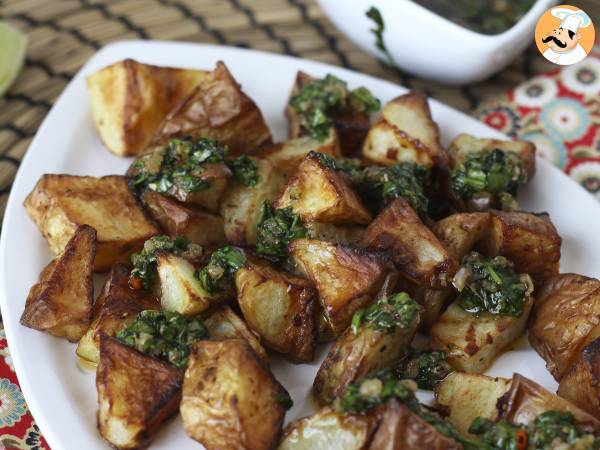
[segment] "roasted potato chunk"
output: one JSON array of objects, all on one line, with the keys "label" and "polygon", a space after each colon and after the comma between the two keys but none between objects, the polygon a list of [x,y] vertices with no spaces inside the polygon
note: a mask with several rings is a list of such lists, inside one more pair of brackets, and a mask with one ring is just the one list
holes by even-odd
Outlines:
[{"label": "roasted potato chunk", "polygon": [[492,377],[476,373],[452,372],[437,387],[435,393],[436,402],[448,413],[448,419],[462,435],[468,435],[468,429],[475,418],[482,417],[492,420],[496,419],[498,415],[497,402],[509,389],[511,380],[506,378]]},{"label": "roasted potato chunk", "polygon": [[317,153],[311,152],[300,165],[295,175],[291,178],[275,204],[275,208],[282,208],[291,207],[294,212],[299,215],[302,220],[307,222],[312,221],[327,222],[339,224],[368,224],[371,220],[371,216],[359,197],[351,186],[350,181],[345,175],[326,165],[321,159]]},{"label": "roasted potato chunk", "polygon": [[211,340],[242,339],[246,340],[265,365],[269,366],[269,360],[267,354],[256,335],[250,329],[244,321],[227,305],[223,304],[212,310],[209,316],[204,319],[204,323],[208,331]]},{"label": "roasted potato chunk", "polygon": [[572,274],[561,274],[547,281],[538,292],[529,330],[529,341],[534,348],[546,362],[546,366],[555,379],[560,381],[565,373],[572,367],[579,358],[583,348],[600,334],[600,281],[580,275]]},{"label": "roasted potato chunk", "polygon": [[298,266],[301,273],[305,274],[314,284],[318,291],[321,304],[328,321],[334,333],[339,335],[349,325],[353,314],[358,309],[372,302],[389,275],[395,271],[387,262],[370,252],[350,248],[326,242],[307,239],[297,239],[289,244],[289,253],[292,259]]},{"label": "roasted potato chunk", "polygon": [[24,205],[30,217],[46,239],[52,251],[58,254],[63,250],[79,225],[87,224],[97,230],[97,243],[94,269],[97,273],[107,271],[117,262],[128,263],[131,254],[140,250],[146,240],[160,233],[159,229],[148,219],[127,186],[126,178],[119,176],[105,176],[100,178],[85,176],[57,175],[46,174],[41,177],[33,190],[24,201]]},{"label": "roasted potato chunk", "polygon": [[220,213],[224,220],[226,238],[232,245],[249,246],[256,246],[258,226],[261,216],[262,207],[265,201],[270,203],[277,198],[286,181],[284,176],[270,161],[252,158],[257,168],[258,183],[252,186],[246,186],[241,183],[231,183],[223,196],[220,208]]},{"label": "roasted potato chunk", "polygon": [[219,216],[210,213],[194,205],[187,205],[169,197],[153,191],[146,191],[142,196],[142,202],[152,217],[169,236],[173,238],[180,236],[188,239],[192,242],[202,246],[211,247],[219,247],[226,244],[223,219]]},{"label": "roasted potato chunk", "polygon": [[319,410],[316,414],[296,421],[289,424],[279,445],[277,450],[360,450],[365,449],[377,425],[377,419],[371,415],[351,414],[345,414],[339,413],[327,407]]},{"label": "roasted potato chunk", "polygon": [[181,397],[182,375],[180,371],[171,365],[141,353],[111,337],[100,335],[100,360],[96,375],[96,383],[99,407],[97,417],[99,431],[103,438],[113,446],[119,449],[137,449],[146,447],[161,424],[170,417],[176,415]]},{"label": "roasted potato chunk", "polygon": [[491,216],[491,227],[489,235],[482,243],[486,253],[490,255],[502,255],[514,262],[516,270],[521,273],[527,273],[532,277],[536,286],[553,276],[558,274],[559,268],[561,238],[547,214],[534,215],[529,213],[492,211]]},{"label": "roasted potato chunk", "polygon": [[123,265],[118,264],[113,267],[101,293],[94,303],[93,312],[93,321],[84,336],[80,340],[76,352],[78,356],[87,363],[93,366],[99,362],[99,344],[100,334],[114,337],[121,329],[131,323],[142,310],[157,310],[161,308],[157,299],[149,291],[141,289],[135,290],[129,287],[129,269]]},{"label": "roasted potato chunk", "polygon": [[430,168],[436,166],[446,166],[448,157],[439,140],[439,130],[437,125],[432,119],[427,99],[424,95],[416,92],[410,93],[397,97],[386,104],[382,110],[381,116],[370,129],[363,146],[362,153],[364,158],[374,163],[385,165],[393,165],[400,162],[412,162]]},{"label": "roasted potato chunk", "polygon": [[280,400],[288,394],[257,356],[245,340],[230,339],[222,341],[198,341],[193,345],[183,383],[183,396],[180,408],[186,433],[193,439],[201,443],[207,450],[226,449],[234,449],[259,450],[271,448],[275,445],[280,434],[285,412]]},{"label": "roasted potato chunk", "polygon": [[360,243],[365,230],[365,227],[353,225],[336,225],[331,223],[319,222],[308,222],[303,224],[306,229],[306,234],[308,238],[330,242],[350,246],[354,246]]},{"label": "roasted potato chunk", "polygon": [[125,59],[102,69],[87,77],[87,86],[90,96],[93,119],[100,137],[109,150],[118,156],[127,156],[136,155],[150,143],[158,126],[172,109],[187,97],[192,91],[207,75],[206,71],[153,66],[140,63],[131,59]]},{"label": "roasted potato chunk", "polygon": [[218,62],[215,69],[207,74],[193,90],[188,97],[169,113],[157,130],[153,140],[151,146],[163,145],[167,143],[173,138],[185,136],[200,137],[215,139],[229,148],[231,156],[249,152],[263,145],[271,143],[271,134],[261,112],[253,100],[244,93],[223,62]]},{"label": "roasted potato chunk", "polygon": [[239,305],[245,320],[249,327],[261,337],[261,341],[265,346],[283,354],[296,362],[309,362],[313,360],[316,341],[316,331],[315,310],[317,301],[317,292],[307,280],[277,269],[266,262],[253,258],[248,260],[245,266],[236,272],[235,279]]},{"label": "roasted potato chunk", "polygon": [[459,306],[457,301],[451,304],[431,329],[431,345],[435,349],[447,352],[447,360],[457,371],[481,373],[489,367],[497,356],[512,342],[523,334],[533,302],[533,298],[528,296],[523,305],[523,311],[520,317],[492,314],[488,312],[477,314],[469,313]]},{"label": "roasted potato chunk", "polygon": [[446,250],[435,235],[423,223],[407,201],[399,197],[387,206],[366,229],[361,242],[363,246],[387,252],[396,266],[400,274],[419,286],[437,289],[448,287],[458,267],[458,263]]},{"label": "roasted potato chunk", "polygon": [[332,129],[328,137],[322,142],[308,136],[303,136],[265,147],[257,151],[254,155],[270,162],[288,177],[294,174],[300,164],[311,151],[327,154],[333,158],[337,158],[341,157],[337,133]]},{"label": "roasted potato chunk", "polygon": [[60,255],[46,266],[41,273],[38,282],[30,289],[20,321],[22,325],[73,341],[79,340],[84,334],[90,323],[92,315],[93,293],[93,263],[96,251],[96,231],[88,225],[82,225],[77,228]]}]

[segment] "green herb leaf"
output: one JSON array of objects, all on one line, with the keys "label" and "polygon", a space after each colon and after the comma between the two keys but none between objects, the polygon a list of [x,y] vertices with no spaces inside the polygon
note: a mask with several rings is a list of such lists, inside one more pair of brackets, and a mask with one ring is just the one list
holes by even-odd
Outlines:
[{"label": "green herb leaf", "polygon": [[382,15],[378,8],[371,6],[369,10],[364,14],[370,19],[374,22],[375,28],[370,29],[371,33],[375,36],[375,44],[378,49],[383,52],[387,59],[387,62],[390,67],[397,68],[397,67],[391,54],[387,48],[386,43],[385,45],[383,34],[385,30],[385,24]]},{"label": "green herb leaf", "polygon": [[260,177],[258,174],[258,169],[253,160],[246,155],[241,155],[234,159],[228,160],[227,163],[228,167],[232,170],[234,180],[235,180],[249,187],[254,186],[260,181]]},{"label": "green herb leaf", "polygon": [[211,256],[209,263],[202,269],[196,272],[196,276],[200,281],[204,289],[211,294],[224,290],[223,283],[229,281],[238,270],[245,265],[247,259],[243,251],[237,247],[227,246],[216,250]]},{"label": "green herb leaf", "polygon": [[447,375],[453,371],[451,367],[446,360],[446,354],[441,351],[420,351],[412,350],[406,358],[402,361],[397,370],[400,377],[414,380],[420,389],[433,390]]},{"label": "green herb leaf", "polygon": [[287,391],[285,390],[281,390],[283,391],[275,395],[275,400],[286,410],[290,410],[293,406],[293,401],[291,397]]},{"label": "green herb leaf", "polygon": [[275,261],[281,261],[287,258],[288,252],[287,248],[289,243],[293,240],[306,236],[306,230],[299,218],[299,216],[293,212],[291,207],[280,209],[274,211],[268,202],[264,202],[262,206],[258,227],[256,250],[257,254]]},{"label": "green herb leaf", "polygon": [[415,302],[408,294],[402,292],[389,297],[382,298],[367,308],[359,310],[355,313],[352,319],[352,330],[356,335],[364,324],[376,330],[388,333],[393,333],[398,328],[406,329],[411,325],[421,310],[420,305]]},{"label": "green herb leaf", "polygon": [[178,255],[189,250],[191,243],[188,239],[181,237],[173,239],[165,235],[151,237],[144,244],[142,251],[131,256],[131,261],[133,268],[130,274],[130,285],[136,287],[140,282],[143,289],[149,289],[156,274],[156,253],[159,251],[169,252]]}]

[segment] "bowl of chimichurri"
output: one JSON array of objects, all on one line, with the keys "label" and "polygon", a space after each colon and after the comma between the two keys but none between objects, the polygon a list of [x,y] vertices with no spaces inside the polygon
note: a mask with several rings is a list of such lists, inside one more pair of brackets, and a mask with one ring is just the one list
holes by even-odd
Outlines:
[{"label": "bowl of chimichurri", "polygon": [[356,44],[373,55],[412,74],[449,84],[463,84],[479,81],[498,71],[508,64],[531,43],[536,23],[545,10],[555,4],[554,0],[324,0],[318,0],[322,8],[335,25]]}]

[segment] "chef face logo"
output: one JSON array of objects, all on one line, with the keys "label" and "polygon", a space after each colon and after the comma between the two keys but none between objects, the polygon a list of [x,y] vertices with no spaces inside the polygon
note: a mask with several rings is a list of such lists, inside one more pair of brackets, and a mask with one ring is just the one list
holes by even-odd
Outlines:
[{"label": "chef face logo", "polygon": [[535,41],[539,50],[546,59],[556,64],[563,65],[571,65],[583,60],[591,50],[595,37],[594,27],[589,16],[581,9],[568,5],[562,5],[547,10],[538,21],[535,32]]}]

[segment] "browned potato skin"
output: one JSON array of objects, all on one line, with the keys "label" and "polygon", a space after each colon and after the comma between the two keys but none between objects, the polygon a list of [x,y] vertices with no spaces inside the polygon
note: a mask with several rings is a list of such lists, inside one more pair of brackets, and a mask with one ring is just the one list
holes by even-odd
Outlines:
[{"label": "browned potato skin", "polygon": [[537,299],[533,311],[529,329],[529,341],[532,346],[545,361],[548,369],[559,382],[564,375],[575,363],[580,357],[582,349],[592,340],[597,337],[600,330],[600,281],[577,274],[562,274],[548,280],[536,294]]},{"label": "browned potato skin", "polygon": [[364,205],[359,197],[352,187],[350,181],[344,174],[323,165],[319,160],[316,153],[310,153],[301,163],[296,173],[289,181],[274,206],[279,209],[289,207],[305,222],[316,221],[347,225],[352,224],[368,224],[371,220],[371,215]]},{"label": "browned potato skin", "polygon": [[396,271],[383,259],[371,252],[320,241],[305,239],[297,239],[290,243],[288,249],[292,260],[299,266],[301,270],[316,287],[319,293],[320,302],[334,334],[341,334],[348,326],[355,311],[371,303],[388,277]]},{"label": "browned potato skin", "polygon": [[215,69],[204,77],[187,98],[173,110],[167,116],[159,127],[152,142],[151,147],[168,143],[173,138],[185,136],[202,137],[215,139],[228,147],[230,156],[249,152],[263,145],[271,144],[271,134],[261,112],[253,100],[244,93],[223,62],[218,62]]},{"label": "browned potato skin", "polygon": [[24,206],[30,217],[47,240],[52,251],[58,254],[63,250],[79,225],[87,224],[97,230],[97,245],[94,266],[95,272],[107,272],[116,262],[128,264],[130,256],[141,249],[145,241],[151,237],[160,233],[159,228],[146,217],[143,210],[129,190],[125,178],[121,176],[109,176],[99,177],[45,174],[41,177],[32,191],[24,201]]},{"label": "browned potato skin", "polygon": [[173,238],[179,236],[184,237],[199,245],[209,247],[220,247],[226,245],[227,241],[225,237],[223,219],[196,206],[183,204],[174,199],[153,191],[146,191],[142,197],[142,202],[153,218],[167,234]]},{"label": "browned potato skin", "polygon": [[360,327],[356,335],[351,328],[347,328],[330,349],[317,374],[313,384],[313,395],[321,405],[326,405],[343,394],[348,386],[370,373],[394,366],[405,354],[417,330],[419,319],[418,314],[406,329],[398,327],[392,332],[380,331],[366,324]]},{"label": "browned potato skin", "polygon": [[362,241],[363,246],[387,252],[395,264],[401,275],[419,286],[435,289],[440,289],[450,286],[451,280],[458,268],[458,263],[455,258],[451,256],[430,229],[425,226],[407,201],[399,197],[389,204],[366,229]]},{"label": "browned potato skin", "polygon": [[111,337],[100,335],[100,361],[96,375],[99,407],[97,418],[99,431],[103,438],[116,448],[124,450],[144,448],[150,443],[155,433],[164,421],[177,413],[181,395],[182,373],[169,364],[143,354]]},{"label": "browned potato skin", "polygon": [[197,84],[208,75],[206,71],[155,66],[140,63],[131,59],[125,59],[102,69],[87,77],[86,81],[91,100],[92,114],[96,128],[102,140],[109,150],[118,156],[129,156],[136,155],[150,143],[158,126],[171,110],[189,95]]},{"label": "browned potato skin", "polygon": [[531,276],[536,286],[553,276],[557,275],[559,271],[560,249],[562,240],[548,216],[544,214],[538,215],[520,212],[491,211],[491,226],[489,235],[482,243],[485,253],[492,255],[502,255],[514,262],[516,271],[520,273],[526,273]]},{"label": "browned potato skin", "polygon": [[247,264],[236,272],[235,281],[240,309],[248,326],[261,337],[262,343],[267,347],[283,354],[295,362],[309,362],[313,360],[316,342],[316,331],[315,311],[317,300],[317,292],[307,280],[277,269],[265,261],[250,257]]},{"label": "browned potato skin", "polygon": [[92,364],[99,363],[99,348],[100,334],[113,337],[123,328],[133,321],[142,310],[160,310],[160,304],[155,296],[148,291],[142,289],[134,290],[129,287],[129,269],[123,265],[117,263],[112,269],[101,294],[94,302],[93,311],[93,320],[90,326],[80,341],[76,352],[79,357]]},{"label": "browned potato skin", "polygon": [[566,400],[548,391],[533,381],[519,374],[514,374],[510,388],[507,393],[498,400],[499,420],[505,420],[511,423],[519,423],[527,426],[535,417],[544,412],[550,410],[554,410],[564,412],[569,412],[573,414],[577,426],[587,431],[600,431],[600,421],[588,413]]},{"label": "browned potato skin", "polygon": [[276,398],[284,393],[283,389],[245,340],[230,339],[222,341],[199,341],[193,344],[183,384],[183,396],[180,408],[186,433],[193,439],[201,443],[208,450],[226,449],[255,450],[270,449],[275,445],[281,432],[285,411]]},{"label": "browned potato skin", "polygon": [[25,326],[73,341],[79,340],[84,334],[90,323],[92,315],[93,293],[93,263],[96,250],[96,231],[88,225],[80,225],[75,232],[62,253],[41,271],[39,282],[30,289],[20,323]]},{"label": "browned potato skin", "polygon": [[395,399],[391,399],[384,405],[380,407],[376,413],[382,419],[369,445],[366,450],[420,450],[424,449],[433,450],[462,450],[462,445],[438,432],[436,428],[426,422]]},{"label": "browned potato skin", "polygon": [[267,367],[269,364],[269,359],[266,352],[257,336],[239,316],[227,305],[221,305],[212,310],[208,316],[204,319],[204,323],[208,330],[209,334],[211,340],[242,339],[246,340],[258,356]]},{"label": "browned potato skin", "polygon": [[575,363],[564,375],[560,381],[559,387],[557,393],[562,397],[572,402],[595,417],[600,419],[600,338],[595,340],[582,349],[580,358]]},{"label": "browned potato skin", "polygon": [[311,239],[321,240],[334,243],[350,246],[358,246],[361,241],[366,227],[355,225],[339,225],[323,222],[305,222],[304,224],[307,236]]}]

